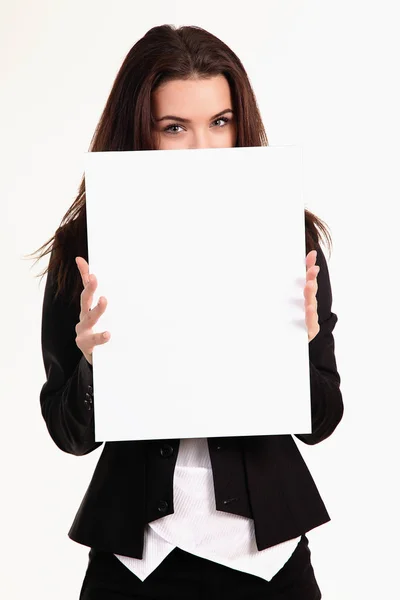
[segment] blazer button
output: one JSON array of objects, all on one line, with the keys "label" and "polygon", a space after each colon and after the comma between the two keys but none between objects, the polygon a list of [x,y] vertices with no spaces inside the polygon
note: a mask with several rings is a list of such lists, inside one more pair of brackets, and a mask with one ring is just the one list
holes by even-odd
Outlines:
[{"label": "blazer button", "polygon": [[172,446],[168,444],[164,444],[160,449],[160,455],[165,458],[168,457],[169,457],[173,454],[173,450],[174,451]]},{"label": "blazer button", "polygon": [[158,511],[161,512],[166,512],[166,511],[168,508],[168,503],[164,500],[160,500],[158,504]]},{"label": "blazer button", "polygon": [[86,400],[85,398],[84,403],[88,411],[89,409],[89,412],[92,408],[91,403],[92,402],[87,399]]},{"label": "blazer button", "polygon": [[90,404],[94,403],[93,402],[93,397],[88,393],[86,393],[86,399],[88,400],[85,400],[85,404],[89,403]]}]

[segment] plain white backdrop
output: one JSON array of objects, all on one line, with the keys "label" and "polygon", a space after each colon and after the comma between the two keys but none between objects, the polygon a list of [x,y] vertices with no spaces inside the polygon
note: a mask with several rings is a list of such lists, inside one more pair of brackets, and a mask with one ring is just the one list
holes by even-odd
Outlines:
[{"label": "plain white backdrop", "polygon": [[222,39],[239,55],[248,73],[259,102],[270,145],[302,145],[304,150],[304,198],[306,206],[328,223],[333,239],[333,254],[328,262],[333,292],[333,310],[339,317],[334,333],[345,408],[342,423],[329,439],[311,448],[297,440],[333,521],[309,533],[312,560],[324,600],[344,600],[396,597],[399,525],[398,446],[399,391],[398,238],[400,99],[397,73],[400,48],[396,2],[288,0],[190,2],[69,0],[45,1],[14,0],[0,3],[1,159],[0,197],[1,201],[0,250],[2,259],[0,380],[2,405],[1,432],[1,529],[0,596],[9,600],[31,597],[64,600],[78,598],[90,550],[69,540],[67,533],[87,487],[102,448],[82,458],[64,454],[52,442],[40,413],[39,394],[45,379],[40,343],[41,309],[45,281],[33,277],[47,266],[48,257],[36,265],[23,258],[52,236],[75,197],[83,170],[83,159],[119,67],[130,47],[152,27],[163,23],[200,25]]}]

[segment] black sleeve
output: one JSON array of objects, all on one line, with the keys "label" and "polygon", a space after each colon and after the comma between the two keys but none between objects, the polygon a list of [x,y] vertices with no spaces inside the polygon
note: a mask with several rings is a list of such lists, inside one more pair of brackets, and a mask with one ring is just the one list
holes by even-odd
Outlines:
[{"label": "black sleeve", "polygon": [[337,369],[333,331],[338,319],[337,315],[331,312],[332,302],[332,293],[328,268],[325,256],[318,243],[316,264],[321,267],[317,279],[318,285],[317,296],[317,308],[320,330],[316,336],[309,344],[309,358],[312,425],[312,434],[296,434],[296,437],[305,443],[311,445],[319,443],[331,435],[341,420],[343,415],[344,408],[340,386],[341,379]]},{"label": "black sleeve", "polygon": [[75,342],[76,334],[75,327],[79,320],[79,313],[60,294],[55,301],[55,283],[53,274],[50,270],[47,276],[43,302],[41,336],[43,362],[47,379],[40,392],[41,411],[51,437],[57,446],[65,452],[77,455],[88,454],[103,443],[94,441],[93,370],[92,365],[88,362]]}]

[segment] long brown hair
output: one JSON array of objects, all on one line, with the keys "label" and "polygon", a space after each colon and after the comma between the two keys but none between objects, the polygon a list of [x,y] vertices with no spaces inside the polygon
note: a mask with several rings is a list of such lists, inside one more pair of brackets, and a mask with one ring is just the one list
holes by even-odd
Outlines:
[{"label": "long brown hair", "polygon": [[[194,77],[203,79],[223,74],[229,83],[237,126],[236,147],[268,146],[268,141],[254,93],[246,72],[240,60],[230,48],[214,35],[197,26],[184,26],[177,28],[172,25],[160,25],[152,28],[130,49],[120,68],[89,146],[89,151],[110,151],[155,150],[153,130],[155,124],[151,108],[152,94],[158,86],[171,80],[184,80]],[[48,272],[52,271],[57,285],[55,294],[65,293],[71,301],[78,304],[83,285],[75,260],[76,255],[88,259],[86,215],[85,178],[83,174],[76,198],[62,219],[60,225],[53,236],[33,254],[40,253],[36,261],[51,252],[49,264],[39,276],[43,277]],[[316,248],[316,244],[322,241],[321,230],[330,248],[331,240],[326,223],[305,208],[306,252]]]}]

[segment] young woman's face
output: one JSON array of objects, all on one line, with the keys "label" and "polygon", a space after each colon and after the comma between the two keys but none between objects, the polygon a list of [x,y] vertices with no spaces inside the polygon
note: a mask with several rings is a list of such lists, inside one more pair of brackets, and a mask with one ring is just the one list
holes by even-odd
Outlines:
[{"label": "young woman's face", "polygon": [[157,122],[154,131],[154,138],[157,149],[188,149],[234,147],[236,143],[236,121],[228,82],[224,76],[220,75],[207,79],[169,81],[162,85],[152,94],[152,109],[154,118]]}]

